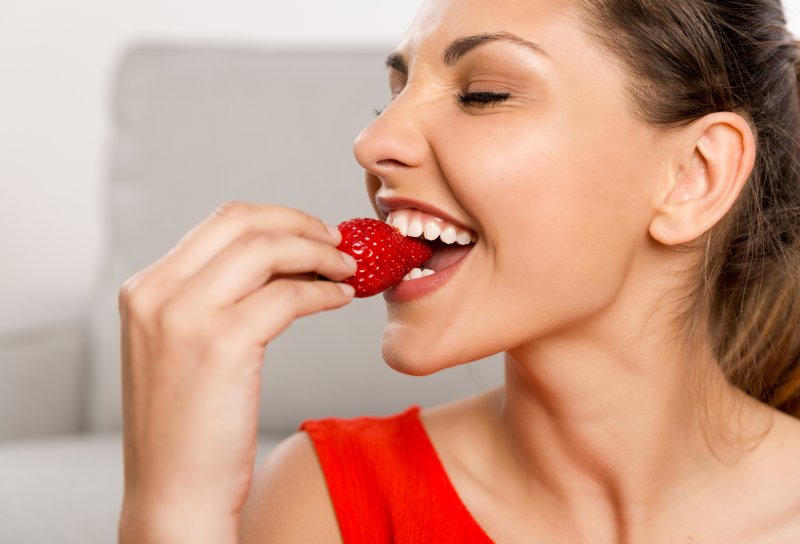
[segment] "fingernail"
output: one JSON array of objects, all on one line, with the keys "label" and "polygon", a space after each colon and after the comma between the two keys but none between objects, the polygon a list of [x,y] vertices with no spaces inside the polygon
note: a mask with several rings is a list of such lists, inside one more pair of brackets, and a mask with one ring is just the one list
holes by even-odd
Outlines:
[{"label": "fingernail", "polygon": [[336,241],[340,241],[341,239],[341,232],[336,227],[331,225],[327,223],[325,223],[326,228],[327,228],[329,233],[334,240]]},{"label": "fingernail", "polygon": [[344,252],[340,252],[340,256],[341,254],[342,259],[350,268],[354,268],[357,267],[357,263],[355,259],[350,255]]},{"label": "fingernail", "polygon": [[339,283],[338,285],[342,292],[348,297],[353,297],[355,293],[355,288],[348,284],[344,283]]}]

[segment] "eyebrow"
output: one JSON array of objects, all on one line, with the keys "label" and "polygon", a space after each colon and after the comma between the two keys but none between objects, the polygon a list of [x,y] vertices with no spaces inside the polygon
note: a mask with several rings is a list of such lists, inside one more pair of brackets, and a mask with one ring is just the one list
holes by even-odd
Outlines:
[{"label": "eyebrow", "polygon": [[[553,58],[546,50],[539,45],[514,34],[502,31],[493,33],[485,33],[459,38],[450,43],[446,48],[443,54],[443,61],[446,66],[453,66],[465,55],[474,49],[485,44],[498,41],[503,41],[524,46],[538,54],[546,57]],[[388,56],[386,60],[386,66],[394,69],[406,75],[408,74],[408,66],[401,53],[395,52]]]},{"label": "eyebrow", "polygon": [[540,55],[552,58],[548,52],[539,45],[514,34],[507,32],[497,32],[493,33],[485,33],[456,39],[446,48],[443,54],[443,60],[446,66],[452,66],[458,62],[462,57],[472,50],[482,45],[493,42],[500,41],[508,42],[527,47]]}]

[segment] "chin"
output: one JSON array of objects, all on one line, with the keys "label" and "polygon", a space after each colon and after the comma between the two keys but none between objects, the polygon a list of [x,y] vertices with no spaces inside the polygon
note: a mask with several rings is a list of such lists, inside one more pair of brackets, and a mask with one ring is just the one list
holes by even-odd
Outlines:
[{"label": "chin", "polygon": [[408,349],[408,346],[401,347],[395,345],[391,342],[384,341],[382,348],[382,357],[389,367],[400,373],[412,376],[427,376],[454,365],[449,364],[437,359],[433,354],[429,353],[423,354],[414,349]]},{"label": "chin", "polygon": [[388,325],[384,332],[381,349],[382,357],[389,367],[398,372],[412,376],[427,376],[452,367],[472,362],[497,353],[498,349],[483,349],[473,352],[473,349],[481,347],[476,345],[470,346],[454,338],[449,341],[444,337],[424,331],[400,325]]},{"label": "chin", "polygon": [[398,372],[413,376],[426,376],[467,361],[454,360],[453,355],[443,346],[433,345],[424,338],[417,338],[415,334],[410,334],[406,331],[402,332],[393,327],[386,327],[382,342],[382,357],[389,367]]}]

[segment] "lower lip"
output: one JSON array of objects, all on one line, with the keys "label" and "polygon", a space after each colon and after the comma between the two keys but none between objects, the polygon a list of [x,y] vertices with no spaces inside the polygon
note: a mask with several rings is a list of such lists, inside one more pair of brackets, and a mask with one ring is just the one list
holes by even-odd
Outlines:
[{"label": "lower lip", "polygon": [[383,293],[384,299],[388,302],[396,303],[416,300],[436,291],[451,279],[459,270],[464,262],[473,253],[475,246],[460,260],[443,270],[431,275],[414,280],[403,281]]}]

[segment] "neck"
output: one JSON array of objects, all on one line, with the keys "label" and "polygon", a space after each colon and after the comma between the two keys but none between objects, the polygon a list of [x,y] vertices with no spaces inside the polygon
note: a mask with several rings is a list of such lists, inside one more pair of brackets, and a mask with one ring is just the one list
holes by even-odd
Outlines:
[{"label": "neck", "polygon": [[658,529],[648,524],[657,512],[687,507],[686,497],[702,496],[717,475],[732,469],[730,452],[742,453],[741,447],[723,451],[712,437],[725,436],[736,420],[736,433],[754,431],[765,419],[755,420],[756,404],[729,385],[704,341],[690,350],[675,348],[676,331],[670,312],[652,313],[641,300],[624,302],[578,329],[558,333],[506,352],[506,382],[497,414],[510,462],[528,477],[518,481],[536,482],[536,495],[550,498],[559,516],[568,516],[565,525],[583,528],[583,536],[600,543],[599,534],[608,534],[610,541],[647,541],[647,535]]}]

